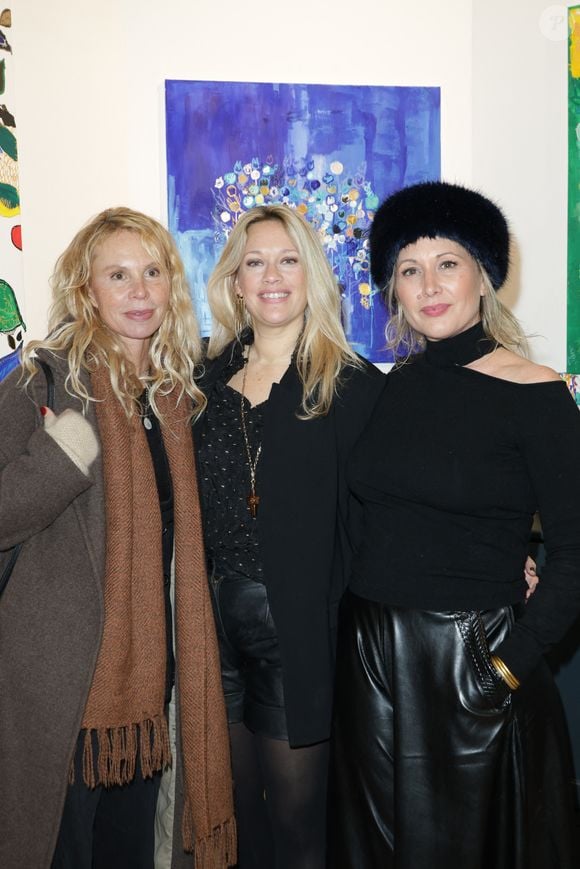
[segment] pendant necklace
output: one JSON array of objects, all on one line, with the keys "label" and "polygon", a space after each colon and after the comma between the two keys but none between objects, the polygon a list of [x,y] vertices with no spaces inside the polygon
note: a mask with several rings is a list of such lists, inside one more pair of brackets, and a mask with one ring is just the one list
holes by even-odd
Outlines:
[{"label": "pendant necklace", "polygon": [[149,418],[149,413],[151,406],[149,403],[149,388],[147,385],[145,388],[145,401],[142,412],[143,425],[144,425],[148,432],[153,428],[153,424]]},{"label": "pendant necklace", "polygon": [[145,386],[145,399],[144,406],[142,412],[142,418],[143,426],[148,430],[152,430],[152,422],[149,416],[150,409],[149,398],[149,386]]},{"label": "pendant necklace", "polygon": [[252,457],[249,440],[247,432],[244,403],[244,395],[246,380],[247,367],[249,362],[250,349],[249,347],[244,365],[240,398],[240,412],[241,426],[244,440],[248,463],[250,476],[250,492],[246,499],[252,518],[255,519],[257,514],[257,510],[260,500],[260,496],[256,494],[256,469],[261,454],[262,444],[258,446],[254,459]]}]

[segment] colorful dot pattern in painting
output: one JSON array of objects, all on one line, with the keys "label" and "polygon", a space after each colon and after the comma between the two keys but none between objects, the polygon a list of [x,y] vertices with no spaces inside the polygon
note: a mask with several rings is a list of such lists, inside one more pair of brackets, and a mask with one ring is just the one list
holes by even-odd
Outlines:
[{"label": "colorful dot pattern in painting", "polygon": [[[270,157],[263,161],[254,156],[249,162],[237,161],[231,170],[216,179],[214,185],[215,207],[214,211],[215,241],[219,244],[224,243],[240,215],[255,206],[276,203],[284,203],[300,212],[317,230],[342,291],[343,298],[356,299],[363,309],[370,310],[373,300],[369,270],[367,233],[380,200],[362,174],[353,176],[345,172],[341,161],[334,161],[327,167],[317,168],[313,159],[300,165],[290,161],[278,166]],[[343,314],[347,320],[354,312],[346,310]]]}]

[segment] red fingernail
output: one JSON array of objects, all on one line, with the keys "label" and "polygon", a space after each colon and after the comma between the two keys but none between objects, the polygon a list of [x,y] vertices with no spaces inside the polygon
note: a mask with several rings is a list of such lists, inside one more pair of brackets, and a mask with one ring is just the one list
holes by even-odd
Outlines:
[{"label": "red fingernail", "polygon": [[41,406],[40,409],[41,414],[44,416],[45,416],[48,410],[49,409],[45,406]]}]

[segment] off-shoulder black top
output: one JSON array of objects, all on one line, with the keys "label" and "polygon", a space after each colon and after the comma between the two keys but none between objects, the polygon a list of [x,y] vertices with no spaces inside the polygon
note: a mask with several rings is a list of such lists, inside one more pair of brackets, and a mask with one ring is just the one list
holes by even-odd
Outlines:
[{"label": "off-shoulder black top", "polygon": [[427,350],[388,375],[388,385],[352,455],[348,472],[351,489],[364,506],[364,538],[355,558],[351,587],[358,595],[395,606],[440,610],[486,609],[524,601],[526,586],[523,573],[533,515],[540,512],[547,557],[538,589],[526,606],[512,633],[496,651],[518,678],[525,678],[546,648],[559,640],[580,611],[580,416],[564,382],[513,383],[462,366],[480,353],[464,355],[466,341],[475,344],[482,338],[480,325],[467,334],[428,345]]}]

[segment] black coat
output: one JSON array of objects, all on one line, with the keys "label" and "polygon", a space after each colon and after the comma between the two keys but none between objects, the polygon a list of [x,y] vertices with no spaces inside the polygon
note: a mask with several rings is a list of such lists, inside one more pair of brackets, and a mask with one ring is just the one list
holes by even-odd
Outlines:
[{"label": "black coat", "polygon": [[[279,384],[274,384],[264,410],[262,450],[257,470],[257,490],[261,496],[257,519],[260,550],[271,611],[279,636],[289,739],[292,746],[311,744],[328,738],[330,733],[336,627],[339,602],[347,582],[356,523],[353,513],[357,506],[349,495],[346,479],[346,462],[352,448],[361,433],[386,382],[386,378],[371,364],[363,360],[363,369],[344,369],[338,394],[327,416],[306,420],[297,419],[302,396],[302,386],[296,368],[291,365]],[[216,360],[208,361],[200,385],[210,402],[213,387],[233,355],[229,346]],[[203,416],[197,425],[203,425]]]}]

